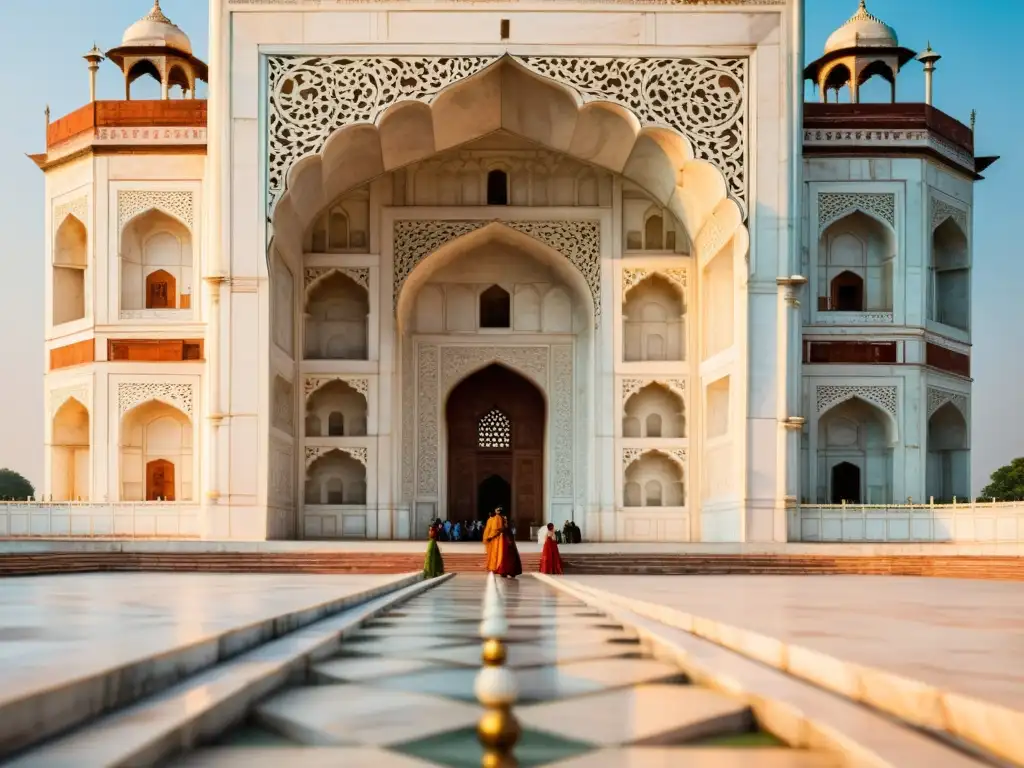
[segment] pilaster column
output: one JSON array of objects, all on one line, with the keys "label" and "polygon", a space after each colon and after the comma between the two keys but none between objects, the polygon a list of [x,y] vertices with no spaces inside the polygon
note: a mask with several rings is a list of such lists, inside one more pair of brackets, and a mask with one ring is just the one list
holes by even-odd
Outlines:
[{"label": "pilaster column", "polygon": [[220,382],[221,358],[221,287],[228,280],[223,275],[212,275],[204,278],[210,296],[205,343],[206,371],[206,422],[205,429],[207,445],[204,464],[206,469],[206,492],[203,499],[205,527],[204,531],[210,539],[224,536],[227,532],[222,529],[226,521],[221,520],[221,510],[217,509],[221,497],[219,464],[220,460],[220,429],[224,418],[223,414]]},{"label": "pilaster column", "polygon": [[801,406],[802,360],[802,320],[799,297],[808,279],[799,275],[776,278],[779,289],[779,334],[780,364],[778,368],[779,384],[779,415],[780,421],[778,454],[780,465],[777,475],[779,484],[777,497],[781,502],[784,512],[777,518],[786,521],[788,531],[776,531],[776,540],[799,540],[800,454],[800,439],[805,420],[800,414]]}]

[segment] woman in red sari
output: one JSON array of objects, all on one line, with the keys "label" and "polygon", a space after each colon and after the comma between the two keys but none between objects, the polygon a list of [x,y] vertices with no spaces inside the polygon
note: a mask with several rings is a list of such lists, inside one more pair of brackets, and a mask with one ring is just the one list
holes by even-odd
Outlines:
[{"label": "woman in red sari", "polygon": [[496,575],[508,578],[515,578],[523,573],[521,561],[510,524],[503,510],[499,509],[498,519],[493,534],[498,537],[496,543],[499,554],[497,566],[495,571]]},{"label": "woman in red sari", "polygon": [[556,536],[553,523],[548,523],[544,536],[544,541],[540,561],[540,572],[544,574],[559,575],[563,575],[563,566],[556,540]]}]

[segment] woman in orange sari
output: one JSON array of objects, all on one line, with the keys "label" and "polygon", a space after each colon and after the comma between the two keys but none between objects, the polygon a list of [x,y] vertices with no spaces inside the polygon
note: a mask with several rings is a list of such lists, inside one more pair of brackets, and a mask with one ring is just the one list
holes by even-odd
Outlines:
[{"label": "woman in orange sari", "polygon": [[497,510],[493,510],[490,514],[484,529],[482,537],[485,549],[486,568],[489,573],[497,573],[501,556],[501,537],[499,528],[501,517]]},{"label": "woman in orange sari", "polygon": [[556,536],[553,523],[548,523],[544,536],[544,541],[540,561],[540,572],[544,574],[559,575],[563,575],[563,566],[556,540]]}]

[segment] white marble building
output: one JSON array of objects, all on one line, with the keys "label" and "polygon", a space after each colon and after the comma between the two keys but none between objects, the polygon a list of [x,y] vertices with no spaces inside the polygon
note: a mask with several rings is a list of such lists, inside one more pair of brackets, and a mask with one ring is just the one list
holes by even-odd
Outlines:
[{"label": "white marble building", "polygon": [[[210,100],[191,98],[208,69],[157,5],[106,56],[132,80],[148,74],[162,82],[161,101],[96,101],[48,126],[47,152],[33,157],[47,175],[47,501],[69,501],[74,532],[149,533],[243,539],[418,537],[431,517],[471,518],[498,500],[511,507],[520,529],[574,518],[589,541],[783,541],[816,536],[799,515],[833,503],[878,504],[969,496],[971,220],[973,184],[992,159],[975,157],[972,129],[922,102],[864,105],[802,103],[805,76],[827,92],[879,75],[891,81],[914,54],[863,8],[829,40],[825,55],[805,70],[799,0],[478,2],[211,0]],[[93,74],[102,54],[86,56]]]}]

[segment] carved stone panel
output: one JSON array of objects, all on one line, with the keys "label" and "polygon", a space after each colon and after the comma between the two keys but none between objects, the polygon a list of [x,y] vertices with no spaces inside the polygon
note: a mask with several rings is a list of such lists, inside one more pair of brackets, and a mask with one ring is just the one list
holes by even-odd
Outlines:
[{"label": "carved stone panel", "polygon": [[343,268],[327,267],[325,268],[306,268],[304,271],[304,287],[307,290],[315,283],[332,272],[336,272],[346,276],[365,289],[369,290],[369,268]]},{"label": "carved stone panel", "polygon": [[938,228],[946,219],[952,219],[966,236],[969,232],[968,216],[965,210],[956,207],[941,199],[937,198],[932,198],[932,231]]},{"label": "carved stone panel", "polygon": [[304,397],[307,403],[311,396],[318,390],[332,381],[341,381],[366,398],[368,397],[369,381],[365,378],[352,378],[345,376],[335,375],[337,376],[306,376],[304,382]]},{"label": "carved stone panel", "polygon": [[133,190],[119,190],[117,197],[119,230],[123,228],[132,218],[150,209],[158,210],[179,220],[191,229],[195,223],[193,193],[187,190],[167,191]]},{"label": "carved stone panel", "polygon": [[78,219],[82,224],[88,227],[88,198],[85,194],[81,196],[61,203],[54,208],[52,219],[52,225],[55,231],[58,229],[68,215],[71,215]]},{"label": "carved stone panel", "polygon": [[133,408],[149,400],[155,400],[171,405],[186,414],[191,418],[193,414],[193,388],[191,384],[144,382],[123,382],[118,384],[118,403],[119,415],[123,415]]},{"label": "carved stone panel", "polygon": [[843,401],[856,397],[877,406],[897,420],[897,411],[898,395],[896,386],[864,386],[842,385],[819,385],[816,389],[816,403],[817,413],[821,414]]},{"label": "carved stone panel", "polygon": [[896,215],[896,197],[894,193],[838,193],[822,193],[818,195],[819,237],[833,223],[858,210],[870,214],[888,223],[895,229]]},{"label": "carved stone panel", "polygon": [[307,471],[316,460],[333,451],[339,451],[348,455],[365,466],[367,465],[368,457],[368,452],[366,448],[360,447],[307,446],[305,449],[305,467]]},{"label": "carved stone panel", "polygon": [[[688,140],[697,158],[711,162],[725,175],[730,195],[746,208],[747,104],[748,59],[744,57],[718,58],[613,58],[528,56],[515,59],[531,71],[576,90],[583,101],[611,101],[631,111],[644,126],[664,126],[677,131]],[[269,204],[271,209],[284,191],[288,170],[302,157],[322,151],[329,136],[342,127],[357,123],[373,125],[389,106],[405,100],[430,104],[444,89],[479,72],[498,60],[497,56],[370,57],[274,55],[268,57]]]},{"label": "carved stone panel", "polygon": [[[562,220],[558,221],[518,221],[500,222],[505,226],[534,238],[560,253],[569,260],[586,281],[591,292],[595,311],[595,323],[599,319],[601,310],[600,257],[599,222]],[[397,220],[394,226],[394,250],[393,299],[396,306],[404,283],[415,268],[422,260],[450,241],[493,223],[488,221],[445,221]]]},{"label": "carved stone panel", "polygon": [[927,414],[929,419],[943,406],[949,403],[953,404],[966,420],[968,416],[968,410],[969,398],[966,394],[940,388],[929,387],[927,393],[928,397],[927,402],[928,409]]}]

